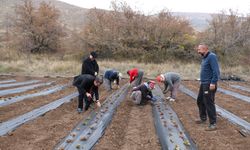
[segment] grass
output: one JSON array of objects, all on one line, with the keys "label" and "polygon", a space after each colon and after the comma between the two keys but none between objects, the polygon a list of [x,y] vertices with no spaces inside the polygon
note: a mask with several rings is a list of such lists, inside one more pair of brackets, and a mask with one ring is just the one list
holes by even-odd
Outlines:
[{"label": "grass", "polygon": [[[3,74],[9,74],[9,73],[17,75],[45,76],[58,76],[71,77],[79,74],[81,70],[81,66],[82,64],[80,60],[76,60],[71,57],[65,56],[63,60],[60,57],[48,55],[28,55],[20,53],[13,51],[5,51],[0,49],[0,73]],[[190,63],[172,62],[167,61],[161,64],[146,63],[139,63],[135,61],[127,61],[119,62],[111,60],[97,60],[99,65],[101,75],[106,69],[110,69],[112,68],[122,72],[124,77],[127,77],[126,72],[130,69],[136,67],[144,70],[144,76],[151,78],[155,78],[158,74],[172,71],[173,72],[178,72],[182,77],[182,79],[191,80],[199,78],[200,64],[191,62]],[[250,67],[240,66],[232,67],[222,66],[220,71],[224,74],[232,74],[241,77],[246,80],[250,80]]]}]

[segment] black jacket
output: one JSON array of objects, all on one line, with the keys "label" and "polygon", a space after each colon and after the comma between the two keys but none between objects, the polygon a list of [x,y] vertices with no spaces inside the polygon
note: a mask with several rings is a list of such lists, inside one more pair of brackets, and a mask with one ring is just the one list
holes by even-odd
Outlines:
[{"label": "black jacket", "polygon": [[91,60],[89,57],[85,59],[82,64],[82,69],[81,74],[89,74],[95,76],[95,72],[97,72],[98,74],[99,70],[99,66],[96,61],[97,60]]},{"label": "black jacket", "polygon": [[99,99],[98,87],[94,85],[94,82],[96,77],[91,75],[85,74],[83,75],[81,75],[74,77],[73,85],[77,87],[79,92],[86,94],[86,92],[91,93],[91,95],[95,94],[95,96],[96,100],[100,100]]},{"label": "black jacket", "polygon": [[149,90],[145,84],[141,84],[141,85],[134,88],[133,89],[132,91],[135,91],[140,90],[142,94],[142,99],[140,104],[144,104],[148,101],[146,100],[151,100],[153,96],[151,91]]}]

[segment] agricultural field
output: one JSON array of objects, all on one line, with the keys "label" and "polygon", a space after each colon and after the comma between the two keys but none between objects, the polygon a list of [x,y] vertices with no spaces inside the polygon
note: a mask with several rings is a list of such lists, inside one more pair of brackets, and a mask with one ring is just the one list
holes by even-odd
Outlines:
[{"label": "agricultural field", "polygon": [[181,87],[175,102],[170,102],[164,99],[169,95],[163,95],[160,89],[162,85],[157,86],[153,91],[154,96],[158,99],[156,102],[141,106],[134,105],[130,98],[131,88],[128,84],[128,79],[123,79],[119,88],[108,93],[102,85],[99,90],[102,107],[98,109],[94,107],[80,114],[76,111],[78,94],[76,89],[72,85],[72,78],[60,77],[44,77],[1,75],[0,78],[0,150],[21,150],[76,149],[115,150],[119,149],[124,150],[139,149],[143,150],[162,149],[196,149],[213,150],[230,149],[234,150],[239,149],[249,149],[250,145],[250,82],[220,81],[216,96],[216,106],[218,117],[217,125],[218,129],[215,131],[204,131],[208,124],[204,125],[198,125],[194,123],[198,116],[198,109],[196,103],[196,99],[199,88],[199,81],[193,80],[184,80]]}]

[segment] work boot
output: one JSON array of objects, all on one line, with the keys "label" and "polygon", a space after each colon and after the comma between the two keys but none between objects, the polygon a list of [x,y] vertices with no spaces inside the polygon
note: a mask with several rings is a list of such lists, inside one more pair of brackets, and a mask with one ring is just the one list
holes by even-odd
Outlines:
[{"label": "work boot", "polygon": [[196,122],[194,123],[199,124],[205,124],[206,122],[206,120],[203,120],[199,119],[194,121]]},{"label": "work boot", "polygon": [[207,131],[215,131],[217,129],[216,124],[211,124],[204,130]]}]

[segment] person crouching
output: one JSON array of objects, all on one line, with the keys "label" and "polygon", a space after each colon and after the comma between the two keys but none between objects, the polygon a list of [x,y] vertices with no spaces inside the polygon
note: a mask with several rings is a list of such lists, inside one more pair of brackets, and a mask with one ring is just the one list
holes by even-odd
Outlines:
[{"label": "person crouching", "polygon": [[131,97],[134,103],[138,105],[142,105],[146,104],[150,99],[150,101],[154,101],[154,99],[152,94],[152,90],[153,90],[155,86],[155,82],[153,81],[147,81],[149,82],[144,82],[144,83],[138,86],[133,88],[132,91]]},{"label": "person crouching", "polygon": [[[77,110],[80,114],[83,110],[83,98],[85,102],[85,110],[89,110],[88,109],[93,102],[95,102],[98,107],[101,107],[101,105],[99,101],[99,97],[98,88],[103,82],[102,78],[100,77],[96,77],[92,75],[86,74],[82,74],[84,75],[81,75],[74,77],[73,85],[77,87],[79,93],[78,102],[78,108]],[[95,100],[94,98],[95,95]]]},{"label": "person crouching", "polygon": [[115,70],[106,70],[104,74],[104,85],[107,91],[111,91],[112,89],[112,85],[111,85],[113,81],[117,86],[118,89],[119,87],[119,83],[121,79],[122,75],[121,73]]}]

